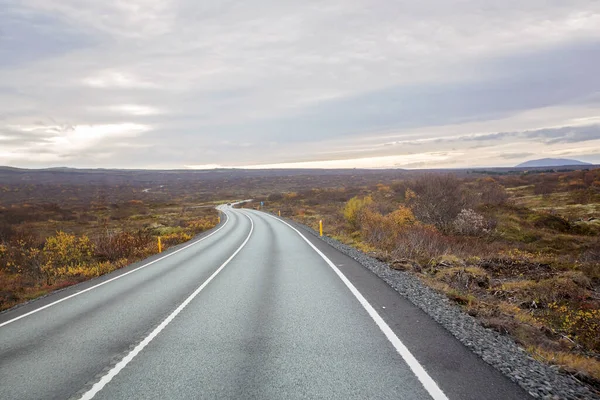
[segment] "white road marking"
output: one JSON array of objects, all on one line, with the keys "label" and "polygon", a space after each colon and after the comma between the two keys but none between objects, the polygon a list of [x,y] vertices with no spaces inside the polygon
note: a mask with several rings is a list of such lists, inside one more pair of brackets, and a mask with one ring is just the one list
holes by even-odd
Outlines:
[{"label": "white road marking", "polygon": [[131,361],[173,320],[225,267],[244,247],[250,239],[254,229],[254,224],[251,218],[244,214],[251,221],[251,228],[247,237],[240,247],[199,287],[172,313],[156,328],[125,357],[118,363],[105,375],[87,392],[82,395],[81,400],[90,400],[100,391]]},{"label": "white road marking", "polygon": [[196,241],[166,255],[132,270],[110,279],[88,288],[80,291],[51,303],[14,318],[10,320],[0,323],[0,328],[11,323],[48,308],[94,289],[138,271],[186,249],[197,244],[214,235],[226,226],[229,221],[229,216],[222,226],[210,234]]},{"label": "white road marking", "polygon": [[326,256],[298,230],[285,221],[269,214],[264,214],[286,225],[297,233],[302,239],[308,243],[311,247],[333,270],[344,283],[361,304],[407,364],[429,394],[435,400],[449,400],[446,396],[435,382],[408,349],[401,341],[383,319],[356,288],[335,265],[330,259]]}]

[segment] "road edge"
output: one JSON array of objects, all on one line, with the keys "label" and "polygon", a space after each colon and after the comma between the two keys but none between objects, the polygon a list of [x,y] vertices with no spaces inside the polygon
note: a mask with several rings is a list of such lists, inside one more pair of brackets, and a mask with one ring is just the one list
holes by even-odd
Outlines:
[{"label": "road edge", "polygon": [[54,290],[36,298],[17,304],[10,308],[0,311],[0,327],[6,325],[14,320],[23,318],[33,312],[25,312],[15,318],[9,319],[5,321],[1,321],[2,318],[9,313],[16,312],[25,308],[35,306],[38,302],[42,302],[53,296],[63,296],[47,305],[42,304],[39,308],[47,308],[47,306],[63,300],[70,296],[69,293],[82,293],[103,284],[108,281],[118,278],[154,263],[160,259],[170,256],[170,255],[193,245],[216,233],[228,223],[229,217],[224,211],[220,213],[226,216],[225,220],[221,220],[217,225],[196,235],[191,239],[185,242],[170,247],[161,253],[157,253],[143,259],[134,262],[105,274],[89,279],[58,289]]},{"label": "road edge", "polygon": [[320,237],[319,232],[307,226],[287,218],[278,217],[271,213],[264,212],[287,222],[294,227],[308,234],[311,239],[322,241],[359,263],[428,315],[464,345],[488,364],[492,366],[535,398],[547,399],[590,400],[600,400],[600,394],[595,393],[588,387],[572,376],[559,371],[558,367],[543,363],[533,358],[511,338],[483,326],[474,318],[452,303],[445,297],[424,284],[416,277],[406,272],[392,269],[388,264],[376,259],[353,247],[326,236]]}]

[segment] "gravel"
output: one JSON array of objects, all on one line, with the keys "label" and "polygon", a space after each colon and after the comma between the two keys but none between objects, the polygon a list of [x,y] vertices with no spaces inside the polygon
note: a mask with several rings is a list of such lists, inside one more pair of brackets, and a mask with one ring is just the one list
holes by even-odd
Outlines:
[{"label": "gravel", "polygon": [[[531,396],[537,399],[600,400],[600,395],[593,392],[574,377],[560,372],[558,367],[545,364],[534,359],[529,355],[509,337],[484,327],[473,317],[465,313],[456,305],[452,303],[444,296],[423,284],[417,277],[406,272],[391,269],[388,265],[354,248],[325,236],[321,239],[373,272],[398,292],[429,315],[444,327],[461,342],[484,360],[527,391]],[[294,221],[287,220],[297,227],[319,238],[318,232]]]}]

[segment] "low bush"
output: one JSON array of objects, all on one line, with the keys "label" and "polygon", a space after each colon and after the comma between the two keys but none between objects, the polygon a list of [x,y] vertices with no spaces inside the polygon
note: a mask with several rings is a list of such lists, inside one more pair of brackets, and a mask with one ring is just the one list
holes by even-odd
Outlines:
[{"label": "low bush", "polygon": [[407,191],[406,198],[407,203],[410,207],[418,220],[426,224],[430,224],[435,226],[442,231],[450,231],[454,220],[463,209],[470,208],[475,202],[475,198],[463,186],[461,181],[454,174],[427,174],[409,183],[410,191]]},{"label": "low bush", "polygon": [[349,200],[346,204],[344,208],[343,213],[345,219],[352,229],[358,230],[360,226],[362,215],[369,206],[373,204],[373,200],[371,196],[361,198],[359,197],[354,197]]},{"label": "low bush", "polygon": [[488,225],[482,215],[471,209],[463,209],[457,216],[453,223],[453,230],[460,235],[473,236],[480,236],[489,232]]}]

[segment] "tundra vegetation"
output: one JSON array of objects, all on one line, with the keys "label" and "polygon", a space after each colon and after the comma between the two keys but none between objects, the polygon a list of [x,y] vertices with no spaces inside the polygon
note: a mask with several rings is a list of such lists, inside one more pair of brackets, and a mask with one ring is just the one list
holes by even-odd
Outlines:
[{"label": "tundra vegetation", "polygon": [[503,169],[455,171],[450,175],[442,171],[362,170],[232,170],[200,171],[20,170],[0,167],[0,310],[52,291],[108,272],[155,253],[159,234],[167,248],[217,224],[216,204],[251,198],[256,200],[247,207],[257,207],[262,200],[266,209],[317,228],[319,219],[324,221],[325,234],[358,248],[388,263],[391,268],[406,271],[445,295],[486,326],[514,338],[536,358],[552,363],[598,390],[600,382],[600,169],[583,170],[579,167],[559,169]]},{"label": "tundra vegetation", "polygon": [[58,289],[99,276],[145,258],[158,252],[158,237],[160,236],[163,250],[191,239],[195,235],[217,225],[218,214],[210,202],[207,207],[197,199],[188,199],[183,196],[171,195],[168,200],[155,197],[143,188],[126,188],[103,185],[98,196],[89,195],[98,189],[90,186],[61,187],[57,185],[48,185],[44,191],[49,195],[37,197],[31,194],[25,202],[11,200],[25,195],[27,188],[20,185],[0,185],[1,200],[0,211],[0,311]]},{"label": "tundra vegetation", "polygon": [[524,171],[483,174],[422,173],[405,178],[371,184],[273,193],[255,200],[266,202],[264,207],[317,229],[319,219],[324,221],[325,234],[369,253],[394,268],[416,275],[426,284],[443,293],[486,326],[511,336],[536,358],[557,365],[598,390],[600,386],[600,169],[574,171]]}]

